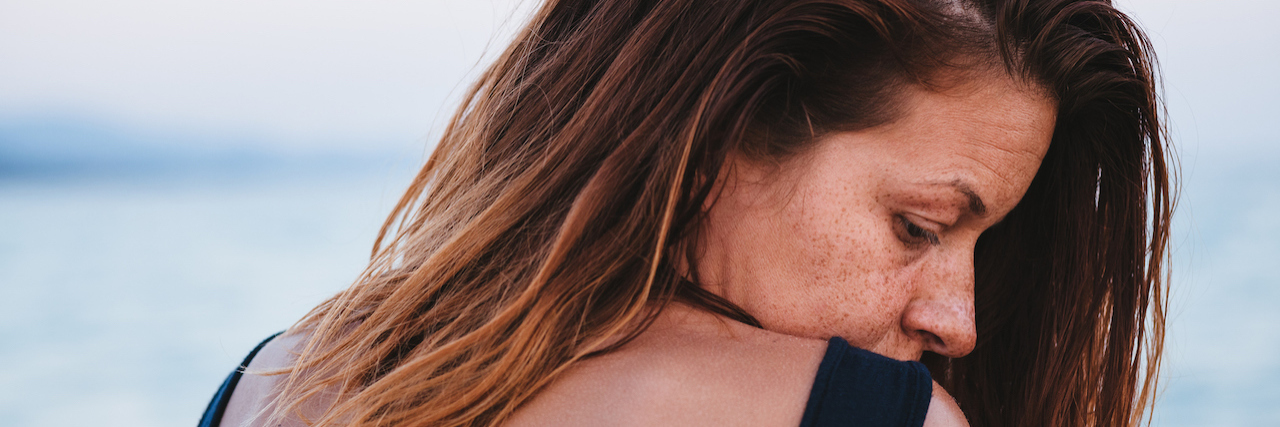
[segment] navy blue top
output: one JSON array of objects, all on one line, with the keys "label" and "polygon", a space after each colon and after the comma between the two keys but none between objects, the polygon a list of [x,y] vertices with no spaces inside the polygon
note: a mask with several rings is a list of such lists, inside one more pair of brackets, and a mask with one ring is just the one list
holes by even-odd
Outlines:
[{"label": "navy blue top", "polygon": [[[918,427],[923,425],[932,392],[931,378],[926,367],[918,362],[902,362],[851,346],[841,337],[830,338],[828,347],[819,367],[800,426],[805,427],[855,426],[864,427]],[[200,420],[199,427],[218,427],[237,383],[254,356],[266,343],[280,333],[266,339],[251,351],[239,367],[232,372],[217,391]]]},{"label": "navy blue top", "polygon": [[842,338],[833,337],[820,364],[800,426],[805,427],[847,426],[872,427],[918,427],[923,425],[932,393],[931,376],[922,363],[897,361],[850,345]]}]

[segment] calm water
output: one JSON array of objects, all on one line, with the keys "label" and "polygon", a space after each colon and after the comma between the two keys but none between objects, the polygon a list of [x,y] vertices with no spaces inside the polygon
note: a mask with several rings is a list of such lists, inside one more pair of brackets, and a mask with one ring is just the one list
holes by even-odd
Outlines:
[{"label": "calm water", "polygon": [[128,426],[193,425],[220,380],[258,340],[289,325],[326,296],[346,286],[359,273],[382,216],[392,204],[402,180],[375,173],[365,176],[287,178],[260,177],[239,182],[191,180],[176,183],[141,181],[0,183],[0,344],[0,426],[76,426],[91,420],[97,425]]},{"label": "calm water", "polygon": [[[152,177],[121,179],[33,179],[0,181],[0,425],[19,427],[99,425],[110,426],[192,426],[218,383],[258,340],[289,325],[312,306],[350,282],[360,272],[379,223],[407,181],[403,173],[372,172],[333,174],[262,175],[238,180]],[[1280,302],[1280,277],[1275,268],[1280,256],[1280,174],[1267,165],[1280,164],[1261,159],[1251,164],[1220,168],[1200,167],[1186,188],[1176,255],[1172,332],[1156,424],[1166,426],[1225,426],[1280,425]]]}]

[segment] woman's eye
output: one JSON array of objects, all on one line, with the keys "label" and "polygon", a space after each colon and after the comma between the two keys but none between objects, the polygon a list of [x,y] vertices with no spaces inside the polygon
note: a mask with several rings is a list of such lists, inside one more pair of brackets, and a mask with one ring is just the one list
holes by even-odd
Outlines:
[{"label": "woman's eye", "polygon": [[916,245],[927,243],[933,245],[937,245],[941,242],[936,234],[919,226],[902,215],[898,215],[896,218],[901,228],[900,235],[900,239],[909,244]]}]

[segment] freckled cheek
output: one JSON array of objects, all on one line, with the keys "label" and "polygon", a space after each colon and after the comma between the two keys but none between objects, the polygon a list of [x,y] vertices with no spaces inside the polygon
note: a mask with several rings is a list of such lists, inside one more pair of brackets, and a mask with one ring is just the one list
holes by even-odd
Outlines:
[{"label": "freckled cheek", "polygon": [[901,256],[882,256],[876,259],[877,263],[859,284],[861,286],[855,294],[856,302],[845,307],[850,313],[851,322],[845,325],[846,337],[850,342],[865,348],[870,348],[875,344],[892,336],[900,330],[902,317],[915,292],[920,275],[919,264],[903,264]]},{"label": "freckled cheek", "polygon": [[902,271],[905,267],[897,242],[872,215],[843,215],[840,219],[828,218],[825,225],[813,224],[811,230],[823,230],[812,238],[812,244],[807,245],[803,258],[807,260],[802,276],[809,289],[805,296],[815,321],[806,328],[809,336],[839,336],[856,343],[869,344],[896,327],[898,318],[906,303],[906,276]]}]

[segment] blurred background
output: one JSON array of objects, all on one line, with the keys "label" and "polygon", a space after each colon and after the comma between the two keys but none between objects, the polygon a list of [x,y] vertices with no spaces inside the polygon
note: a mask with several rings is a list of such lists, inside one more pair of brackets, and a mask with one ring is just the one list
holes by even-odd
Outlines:
[{"label": "blurred background", "polygon": [[[192,426],[223,378],[259,340],[290,325],[318,302],[349,284],[362,269],[379,225],[427,153],[469,81],[502,48],[533,5],[510,0],[186,0],[0,0],[0,424],[7,426]],[[1169,340],[1154,424],[1160,426],[1280,426],[1280,189],[1280,83],[1275,78],[1280,61],[1280,1],[1116,0],[1150,33],[1162,64],[1170,127],[1181,166],[1181,196],[1175,230]]]}]

